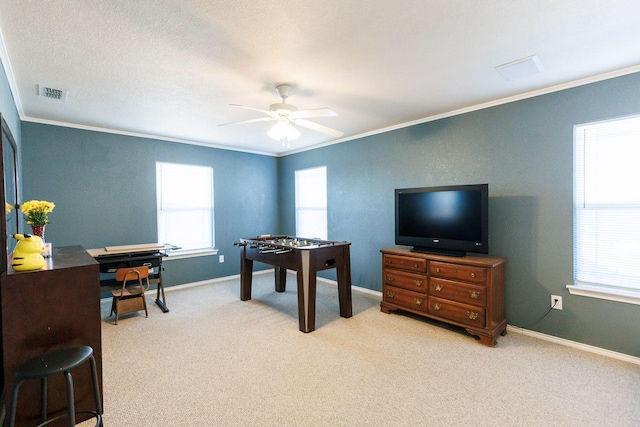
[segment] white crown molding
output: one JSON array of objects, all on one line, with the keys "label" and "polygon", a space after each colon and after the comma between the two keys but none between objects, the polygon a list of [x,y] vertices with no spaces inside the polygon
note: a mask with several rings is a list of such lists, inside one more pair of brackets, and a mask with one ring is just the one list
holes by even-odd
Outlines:
[{"label": "white crown molding", "polygon": [[272,153],[271,153],[235,148],[228,146],[217,144],[167,137],[152,134],[127,131],[91,126],[77,124],[29,117],[20,117],[23,121],[57,126],[105,133],[149,139],[193,145],[232,151],[263,155],[268,156],[278,156]]},{"label": "white crown molding", "polygon": [[510,103],[547,94],[615,78],[634,73],[640,72],[640,65],[629,67],[585,78],[564,83],[524,93],[479,104],[424,118],[387,127],[353,136],[332,141],[312,146],[305,149],[292,150],[280,155],[283,156],[311,150],[331,145],[375,135],[434,121],[459,115]]}]

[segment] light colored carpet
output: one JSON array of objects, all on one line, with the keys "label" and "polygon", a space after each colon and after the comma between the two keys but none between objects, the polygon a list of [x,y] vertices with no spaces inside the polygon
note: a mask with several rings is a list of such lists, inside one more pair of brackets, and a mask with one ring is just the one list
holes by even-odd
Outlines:
[{"label": "light colored carpet", "polygon": [[116,327],[108,317],[109,304],[103,304],[103,358],[105,427],[150,426],[508,426],[640,426],[640,370],[639,366],[513,333],[499,338],[497,348],[485,348],[464,332],[405,315],[380,313],[378,297],[353,291],[353,318],[339,317],[336,287],[318,283],[316,331],[306,334],[298,330],[295,276],[289,276],[287,293],[274,293],[272,274],[255,276],[252,301],[239,301],[239,279],[171,291],[166,294],[170,313],[163,314],[148,297],[149,318],[137,315],[123,318]]}]

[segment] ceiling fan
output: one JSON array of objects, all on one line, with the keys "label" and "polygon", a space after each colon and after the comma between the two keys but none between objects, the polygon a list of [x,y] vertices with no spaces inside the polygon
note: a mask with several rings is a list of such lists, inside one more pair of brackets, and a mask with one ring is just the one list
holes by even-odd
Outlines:
[{"label": "ceiling fan", "polygon": [[300,132],[292,125],[294,124],[338,138],[342,136],[343,132],[324,126],[308,120],[308,118],[338,116],[335,112],[328,108],[320,108],[316,109],[300,110],[292,104],[287,104],[286,100],[292,92],[292,86],[288,84],[281,84],[274,87],[281,97],[282,102],[269,105],[269,110],[267,110],[235,104],[230,104],[231,106],[243,108],[261,112],[267,114],[268,117],[264,117],[236,122],[221,124],[218,126],[234,125],[265,121],[278,121],[267,133],[271,138],[281,141],[283,145],[300,136]]}]

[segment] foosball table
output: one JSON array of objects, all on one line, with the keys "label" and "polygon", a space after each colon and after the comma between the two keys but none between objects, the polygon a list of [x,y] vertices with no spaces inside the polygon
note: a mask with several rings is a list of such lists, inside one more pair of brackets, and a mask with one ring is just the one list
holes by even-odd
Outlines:
[{"label": "foosball table", "polygon": [[340,316],[347,318],[352,316],[350,255],[350,242],[329,241],[285,236],[261,236],[256,238],[242,238],[235,245],[241,247],[241,279],[240,300],[245,301],[251,299],[253,260],[275,266],[275,292],[284,292],[286,288],[286,269],[297,271],[297,282],[299,325],[299,330],[306,333],[315,330],[316,276],[317,271],[336,268]]}]

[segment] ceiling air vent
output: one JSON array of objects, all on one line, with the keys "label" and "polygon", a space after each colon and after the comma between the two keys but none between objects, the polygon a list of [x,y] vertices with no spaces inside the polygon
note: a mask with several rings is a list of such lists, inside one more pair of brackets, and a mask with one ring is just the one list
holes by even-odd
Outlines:
[{"label": "ceiling air vent", "polygon": [[65,90],[57,89],[49,87],[42,85],[38,85],[39,91],[39,96],[52,99],[59,100],[66,100],[67,96],[67,91]]},{"label": "ceiling air vent", "polygon": [[536,54],[528,57],[511,62],[495,67],[498,73],[507,81],[531,76],[542,72],[545,70]]}]

